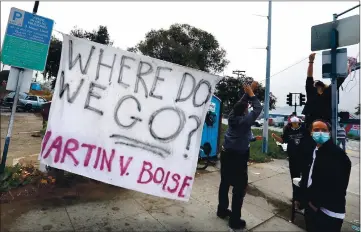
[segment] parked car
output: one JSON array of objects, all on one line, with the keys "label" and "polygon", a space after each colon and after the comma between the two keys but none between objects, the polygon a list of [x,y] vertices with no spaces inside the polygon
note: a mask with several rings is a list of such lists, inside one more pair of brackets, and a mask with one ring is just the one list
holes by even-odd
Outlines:
[{"label": "parked car", "polygon": [[[16,92],[10,92],[10,93],[6,95],[3,99],[3,100],[2,104],[6,107],[9,107],[11,111],[11,109],[13,104],[15,93]],[[27,93],[19,93],[19,100],[25,99],[28,95]]]},{"label": "parked car", "polygon": [[264,123],[264,119],[257,119],[254,123],[253,125],[257,127],[262,127]]},{"label": "parked car", "polygon": [[273,126],[278,127],[284,127],[285,123],[284,122],[284,117],[277,117],[273,118]]},{"label": "parked car", "polygon": [[29,111],[33,110],[35,111],[39,111],[41,110],[43,105],[47,102],[44,98],[38,96],[30,95],[23,99],[19,99],[18,106],[18,108],[23,110],[25,111]]}]

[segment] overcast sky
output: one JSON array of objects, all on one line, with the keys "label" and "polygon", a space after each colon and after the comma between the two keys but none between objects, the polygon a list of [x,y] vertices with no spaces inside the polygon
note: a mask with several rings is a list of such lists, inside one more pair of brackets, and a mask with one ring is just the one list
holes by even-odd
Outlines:
[{"label": "overcast sky", "polygon": [[[133,46],[145,37],[146,33],[152,29],[168,28],[172,23],[186,23],[212,33],[227,52],[227,58],[230,62],[223,75],[231,75],[234,69],[245,70],[247,74],[264,83],[266,66],[266,50],[261,48],[265,48],[267,41],[267,18],[255,16],[253,14],[266,16],[268,12],[268,2],[111,2],[47,2],[41,1],[38,10],[39,15],[53,19],[55,23],[55,29],[62,32],[69,33],[74,26],[88,30],[96,29],[99,25],[107,26],[115,47],[123,49]],[[272,11],[272,18],[271,75],[277,73],[307,57],[311,52],[311,26],[332,21],[332,13],[340,13],[358,4],[358,1],[348,2],[283,2],[273,2]],[[305,92],[305,83],[308,61],[306,59],[287,70],[271,77],[271,90],[278,99],[277,106],[285,106],[286,96],[289,92]],[[344,85],[352,80],[340,95],[340,109],[345,109],[354,112],[354,108],[359,102],[360,81],[358,71],[355,78],[348,77]],[[7,24],[10,8],[14,7],[31,12],[33,8],[33,2],[8,2],[1,1],[1,25]],[[321,55],[317,55],[315,62],[315,79],[321,79]],[[349,56],[359,56],[359,44],[347,47]],[[359,8],[349,13],[343,17],[359,14]],[[1,26],[1,40],[5,32],[5,27]],[[57,37],[61,37],[57,32],[53,32]]]}]

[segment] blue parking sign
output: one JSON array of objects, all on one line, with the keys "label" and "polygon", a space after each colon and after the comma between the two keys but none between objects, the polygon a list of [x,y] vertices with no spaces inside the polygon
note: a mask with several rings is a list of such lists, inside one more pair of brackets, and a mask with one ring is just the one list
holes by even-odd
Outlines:
[{"label": "blue parking sign", "polygon": [[51,39],[54,21],[47,18],[15,8],[11,8],[7,27],[3,43],[3,47],[1,55],[1,61],[5,64],[16,67],[41,71],[45,69],[46,62]]}]

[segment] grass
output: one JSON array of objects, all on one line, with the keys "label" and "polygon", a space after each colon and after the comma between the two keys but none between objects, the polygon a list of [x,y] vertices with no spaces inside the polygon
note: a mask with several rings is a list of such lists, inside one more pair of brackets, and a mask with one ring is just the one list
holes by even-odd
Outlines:
[{"label": "grass", "polygon": [[349,139],[360,141],[360,137],[359,136],[351,135],[353,134],[348,134],[347,137]]},{"label": "grass", "polygon": [[[258,163],[268,162],[272,160],[272,158],[281,159],[285,159],[287,156],[286,152],[285,152],[278,147],[274,141],[271,136],[272,132],[278,135],[281,135],[281,133],[273,131],[269,131],[269,137],[268,152],[269,153],[265,154],[262,151],[262,141],[259,141],[251,142],[250,155],[250,161]],[[223,124],[221,130],[221,135],[220,148],[223,144],[224,140],[224,135],[228,127],[228,126]],[[254,136],[262,136],[263,131],[260,129],[252,129]]]}]

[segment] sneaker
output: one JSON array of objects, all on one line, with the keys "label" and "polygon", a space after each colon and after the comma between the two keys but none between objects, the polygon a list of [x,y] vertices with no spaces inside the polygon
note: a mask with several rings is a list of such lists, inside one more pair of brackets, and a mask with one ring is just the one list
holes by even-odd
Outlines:
[{"label": "sneaker", "polygon": [[222,219],[225,219],[226,217],[230,217],[231,213],[231,210],[227,209],[225,210],[221,210],[218,208],[217,212],[217,216]]},{"label": "sneaker", "polygon": [[242,219],[240,219],[236,221],[229,220],[229,227],[234,230],[244,229],[246,226],[246,221]]}]

